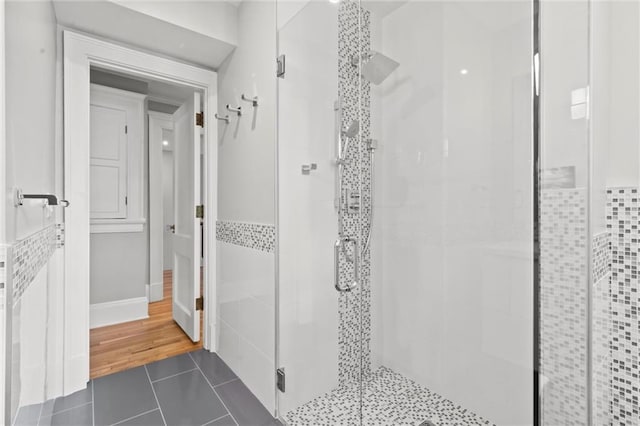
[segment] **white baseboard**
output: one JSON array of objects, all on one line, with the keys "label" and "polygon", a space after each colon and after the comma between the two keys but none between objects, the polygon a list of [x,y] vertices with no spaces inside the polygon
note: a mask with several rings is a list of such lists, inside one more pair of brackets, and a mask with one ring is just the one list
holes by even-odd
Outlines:
[{"label": "white baseboard", "polygon": [[90,329],[94,328],[147,318],[148,318],[148,299],[145,297],[140,297],[109,302],[94,304],[90,304]]},{"label": "white baseboard", "polygon": [[147,294],[149,301],[150,302],[154,302],[163,300],[163,290],[164,290],[162,281],[157,283],[147,284]]}]

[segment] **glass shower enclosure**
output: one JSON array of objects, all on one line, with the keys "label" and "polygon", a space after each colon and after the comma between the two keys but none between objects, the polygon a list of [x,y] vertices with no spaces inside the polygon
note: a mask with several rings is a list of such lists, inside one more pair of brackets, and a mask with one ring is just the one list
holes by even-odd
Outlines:
[{"label": "glass shower enclosure", "polygon": [[289,425],[308,424],[532,424],[534,415],[533,154],[533,7],[531,2],[373,1],[278,1],[278,49],[281,77],[278,81],[278,362],[285,387],[277,393],[280,417]]}]

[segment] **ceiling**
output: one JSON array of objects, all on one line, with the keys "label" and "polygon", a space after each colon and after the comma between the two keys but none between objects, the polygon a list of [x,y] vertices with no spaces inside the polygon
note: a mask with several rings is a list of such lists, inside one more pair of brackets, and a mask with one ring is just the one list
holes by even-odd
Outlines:
[{"label": "ceiling", "polygon": [[197,2],[185,2],[190,8],[171,20],[169,6],[179,11],[181,2],[170,2],[159,3],[155,16],[135,9],[127,3],[108,0],[82,1],[52,0],[59,25],[94,35],[210,69],[217,69],[230,53],[234,50],[237,30],[237,8],[227,1],[214,3],[202,2],[202,14],[206,18],[211,15],[211,27],[221,27],[216,31],[204,31],[203,16],[197,16]]}]

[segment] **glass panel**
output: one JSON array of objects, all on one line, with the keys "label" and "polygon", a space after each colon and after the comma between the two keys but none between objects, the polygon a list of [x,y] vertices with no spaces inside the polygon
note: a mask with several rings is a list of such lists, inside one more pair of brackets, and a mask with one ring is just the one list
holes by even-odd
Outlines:
[{"label": "glass panel", "polygon": [[539,226],[540,248],[540,350],[541,421],[545,425],[589,425],[589,351],[589,311],[588,298],[589,220],[587,207],[589,182],[589,129],[586,103],[589,80],[589,1],[543,1],[540,7],[540,27],[541,73]]},{"label": "glass panel", "polygon": [[[279,80],[278,99],[278,198],[279,338],[279,365],[285,368],[286,392],[279,392],[279,412],[289,424],[332,423],[359,424],[359,393],[361,326],[359,285],[352,291],[337,291],[336,286],[346,290],[357,280],[358,255],[354,255],[359,236],[359,213],[357,209],[347,210],[346,200],[357,203],[358,197],[344,197],[342,223],[337,214],[339,187],[354,195],[360,194],[359,170],[359,83],[356,68],[350,61],[359,50],[358,3],[349,1],[336,4],[329,2],[286,1],[278,3],[278,53],[286,55],[284,78]],[[338,167],[336,157],[344,158],[344,162]],[[339,277],[337,284],[334,275],[337,266]],[[334,260],[336,253],[340,261],[336,267]]]},{"label": "glass panel", "polygon": [[363,62],[363,105],[371,105],[370,127],[363,127],[363,149],[376,148],[373,164],[373,229],[371,243],[371,313],[363,322],[372,324],[363,359],[364,369],[372,372],[364,381],[363,424],[419,424],[427,420],[437,424],[477,424],[485,420],[492,424],[515,425],[533,424],[533,325],[534,289],[532,276],[533,248],[532,78],[532,2],[368,1],[363,2],[363,21],[369,23],[371,52]]}]

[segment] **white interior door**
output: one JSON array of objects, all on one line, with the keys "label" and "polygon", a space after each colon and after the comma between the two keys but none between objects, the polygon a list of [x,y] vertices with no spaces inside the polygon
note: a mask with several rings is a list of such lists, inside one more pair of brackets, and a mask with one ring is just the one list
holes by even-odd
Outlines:
[{"label": "white interior door", "polygon": [[200,250],[201,244],[200,219],[196,217],[196,206],[200,204],[200,129],[196,124],[196,112],[200,112],[200,93],[194,93],[193,97],[179,108],[174,114],[174,213],[175,227],[173,237],[173,318],[190,338],[195,342],[200,340],[200,317],[196,308],[196,298],[200,297]]}]

